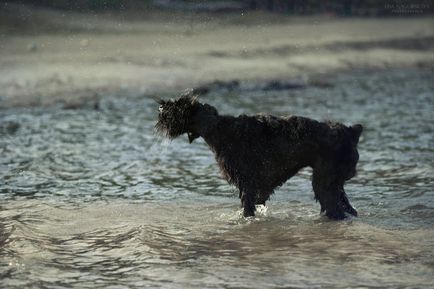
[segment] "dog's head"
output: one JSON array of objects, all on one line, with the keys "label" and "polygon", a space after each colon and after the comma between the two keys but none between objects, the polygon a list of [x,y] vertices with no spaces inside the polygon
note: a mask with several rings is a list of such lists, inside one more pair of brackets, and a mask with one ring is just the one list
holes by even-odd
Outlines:
[{"label": "dog's head", "polygon": [[155,126],[156,130],[166,136],[172,139],[177,137],[182,134],[188,133],[190,143],[199,136],[192,134],[189,130],[189,128],[193,114],[195,113],[199,105],[199,103],[196,96],[194,96],[190,93],[186,93],[181,95],[178,99],[174,100],[172,99],[167,101],[163,100],[158,100],[159,106],[159,113],[158,120]]},{"label": "dog's head", "polygon": [[206,135],[215,125],[218,115],[217,109],[207,104],[201,104],[196,97],[189,91],[180,96],[178,99],[166,101],[162,100],[158,101],[159,105],[159,115],[158,120],[155,126],[158,132],[172,139],[177,137],[182,134],[187,133],[190,144],[198,137]]}]

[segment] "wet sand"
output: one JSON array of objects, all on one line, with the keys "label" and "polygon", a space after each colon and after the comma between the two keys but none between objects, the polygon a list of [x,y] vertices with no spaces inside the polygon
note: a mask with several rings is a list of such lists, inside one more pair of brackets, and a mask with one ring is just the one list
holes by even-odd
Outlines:
[{"label": "wet sand", "polygon": [[275,79],[300,79],[319,78],[337,71],[365,68],[372,69],[383,69],[413,66],[434,67],[434,19],[429,17],[415,18],[339,18],[323,16],[313,17],[290,17],[275,15],[251,13],[239,14],[178,14],[156,11],[116,14],[85,14],[9,5],[0,11],[0,95],[0,107],[66,104],[72,107],[89,101],[93,102],[105,96],[116,96],[129,97],[169,93],[215,80],[228,80],[237,79],[255,81]]}]

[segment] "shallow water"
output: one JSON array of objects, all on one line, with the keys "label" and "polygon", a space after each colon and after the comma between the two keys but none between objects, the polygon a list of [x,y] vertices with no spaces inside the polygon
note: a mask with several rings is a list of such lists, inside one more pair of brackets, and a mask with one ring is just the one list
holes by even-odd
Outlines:
[{"label": "shallow water", "polygon": [[[238,93],[213,93],[201,99],[230,114],[265,112],[303,115],[321,120],[331,119],[348,123],[362,123],[365,128],[359,145],[360,159],[357,176],[345,186],[353,205],[358,209],[360,217],[338,222],[330,221],[319,215],[319,206],[313,199],[308,168],[278,189],[266,207],[259,207],[256,218],[243,219],[240,215],[238,193],[220,178],[213,156],[201,139],[190,146],[185,136],[168,143],[154,134],[157,105],[148,97],[132,99],[110,97],[103,100],[99,111],[87,109],[67,110],[56,108],[9,109],[0,111],[0,231],[0,288],[136,288],[153,287],[176,288],[358,288],[407,287],[430,288],[434,281],[434,237],[433,102],[434,80],[432,71],[414,70],[398,70],[383,72],[356,72],[333,77],[334,87],[279,91],[242,91]],[[11,123],[21,124],[15,133],[4,128]]]}]

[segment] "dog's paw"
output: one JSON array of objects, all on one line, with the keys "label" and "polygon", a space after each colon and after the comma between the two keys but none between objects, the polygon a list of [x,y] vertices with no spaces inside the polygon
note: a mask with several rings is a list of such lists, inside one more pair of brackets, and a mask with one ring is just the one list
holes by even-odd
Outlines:
[{"label": "dog's paw", "polygon": [[352,215],[356,217],[358,216],[358,212],[352,207],[350,207],[352,206],[348,207],[345,209],[345,213],[346,211],[347,213]]}]

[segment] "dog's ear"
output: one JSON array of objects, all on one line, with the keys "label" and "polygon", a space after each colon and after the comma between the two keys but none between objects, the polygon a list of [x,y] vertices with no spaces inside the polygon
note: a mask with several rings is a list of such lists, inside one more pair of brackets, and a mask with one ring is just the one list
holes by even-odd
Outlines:
[{"label": "dog's ear", "polygon": [[363,126],[360,124],[356,124],[350,127],[350,128],[354,138],[356,141],[357,143],[363,130]]}]

